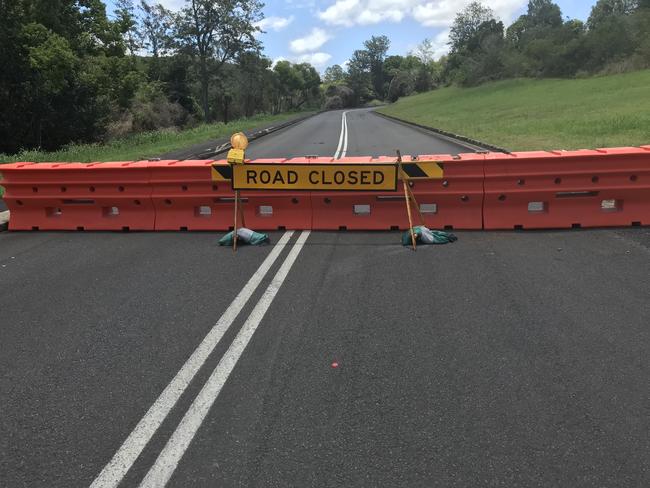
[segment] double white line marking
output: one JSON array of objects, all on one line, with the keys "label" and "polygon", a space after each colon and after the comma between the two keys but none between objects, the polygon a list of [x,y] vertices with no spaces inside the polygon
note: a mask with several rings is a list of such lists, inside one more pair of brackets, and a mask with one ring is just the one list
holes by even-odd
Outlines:
[{"label": "double white line marking", "polygon": [[345,157],[347,152],[348,142],[348,138],[347,111],[342,113],[341,130],[338,146],[333,159],[339,159]]},{"label": "double white line marking", "polygon": [[[167,416],[239,314],[286,246],[294,232],[290,231],[285,233],[267,257],[173,379],[150,408],[113,457],[92,484],[91,488],[117,487]],[[242,354],[278,292],[309,236],[310,231],[303,231],[227,351],[194,401],[142,482],[140,487],[163,487],[167,483]]]}]

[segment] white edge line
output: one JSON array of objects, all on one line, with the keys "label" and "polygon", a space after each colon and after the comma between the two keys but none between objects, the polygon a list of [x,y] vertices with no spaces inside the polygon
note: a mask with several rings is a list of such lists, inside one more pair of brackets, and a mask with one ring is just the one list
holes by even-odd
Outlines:
[{"label": "white edge line", "polygon": [[343,148],[342,152],[340,156],[341,158],[345,157],[347,153],[348,143],[348,131],[347,116],[347,112],[344,113],[345,132]]},{"label": "white edge line", "polygon": [[190,383],[255,291],[278,257],[292,236],[294,231],[287,231],[278,242],[244,287],[222,315],[217,322],[136,426],[110,461],[92,483],[91,488],[116,488],[134,463]]},{"label": "white edge line", "polygon": [[342,113],[341,122],[341,129],[338,146],[336,151],[334,155],[334,159],[339,159],[339,157],[343,144],[345,128],[346,111]]},{"label": "white edge line", "polygon": [[199,393],[140,485],[140,488],[161,488],[166,485],[176,469],[180,461],[218,396],[220,392],[269,308],[308,238],[310,231],[303,231],[278,271],[226,352]]}]

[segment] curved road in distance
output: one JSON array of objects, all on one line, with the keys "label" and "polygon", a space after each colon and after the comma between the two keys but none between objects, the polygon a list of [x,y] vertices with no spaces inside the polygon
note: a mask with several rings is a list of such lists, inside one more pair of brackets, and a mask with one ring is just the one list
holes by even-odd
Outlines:
[{"label": "curved road in distance", "polygon": [[356,109],[352,110],[323,112],[299,124],[252,142],[246,153],[247,158],[253,159],[262,158],[319,156],[323,157],[342,156],[393,156],[398,148],[405,155],[434,154],[454,154],[472,152],[480,148],[458,141],[453,141],[437,134],[389,120],[372,113],[373,109]]},{"label": "curved road in distance", "polygon": [[[216,246],[219,234],[203,233],[0,233],[0,485],[9,487],[136,486],[205,487],[317,487],[650,486],[650,404],[648,400],[650,333],[650,229],[519,232],[461,232],[455,245],[422,248],[416,253],[400,246],[398,232],[271,233],[273,246],[241,248],[237,253]],[[456,153],[470,150],[361,110],[323,114],[250,144],[249,158],[274,157],[392,154],[399,147],[403,153]]]}]

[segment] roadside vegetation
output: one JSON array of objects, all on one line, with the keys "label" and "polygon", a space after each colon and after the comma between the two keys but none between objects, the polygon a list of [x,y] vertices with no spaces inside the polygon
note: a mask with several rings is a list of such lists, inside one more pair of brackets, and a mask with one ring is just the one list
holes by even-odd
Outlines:
[{"label": "roadside vegetation", "polygon": [[396,103],[378,110],[384,113],[409,121],[459,134],[512,150],[546,150],[633,146],[650,144],[650,69],[631,73],[570,80],[538,80],[522,79],[494,82],[473,88],[450,87],[401,99]]},{"label": "roadside vegetation", "polygon": [[[352,55],[345,70],[336,64],[324,72],[325,106],[334,108],[362,105],[374,99],[394,102],[399,98],[451,86],[472,87],[500,80],[527,78],[538,79],[581,78],[626,72],[650,68],[650,0],[597,0],[587,21],[564,18],[559,6],[550,0],[529,0],[526,12],[507,27],[488,6],[490,2],[473,2],[458,13],[450,30],[448,55],[438,58],[434,55],[441,46],[427,39],[406,56],[388,55],[391,40],[384,36],[374,36]],[[522,105],[522,112],[528,106]]]},{"label": "roadside vegetation", "polygon": [[140,133],[126,136],[112,140],[106,143],[84,144],[72,144],[52,152],[33,150],[24,151],[12,155],[0,154],[0,163],[21,161],[38,162],[94,162],[117,161],[134,161],[148,159],[165,153],[184,148],[213,139],[227,137],[236,132],[247,131],[270,124],[279,123],[298,116],[298,113],[284,113],[277,115],[260,115],[249,118],[232,121],[227,124],[221,122],[209,124],[202,124],[191,129],[179,130],[167,129]]},{"label": "roadside vegetation", "polygon": [[[56,151],[73,144],[59,154],[84,154],[83,143],[107,144],[103,154],[122,155],[118,148],[132,142],[155,140],[160,142],[188,136],[188,142],[195,142],[193,135],[205,133],[208,139],[215,137],[215,131],[200,125],[253,117],[259,115],[321,108],[320,74],[308,63],[273,62],[264,55],[259,35],[263,4],[257,0],[188,0],[176,2],[181,8],[174,12],[151,0],[116,0],[114,12],[107,12],[103,0],[10,0],[0,2],[0,149],[0,153],[16,154],[22,151]],[[103,151],[98,144],[92,151]],[[183,135],[172,135],[179,130]]]},{"label": "roadside vegetation", "polygon": [[[637,108],[625,108],[638,94],[632,88],[612,86],[610,96],[599,91],[609,83],[602,76],[650,69],[650,0],[596,0],[587,22],[566,18],[552,0],[529,0],[526,12],[507,27],[484,2],[472,2],[458,13],[450,30],[447,55],[440,57],[440,41],[427,39],[407,55],[389,55],[391,43],[387,36],[371,36],[343,66],[330,66],[321,76],[310,63],[274,62],[265,56],[259,33],[263,24],[263,3],[259,0],[178,0],[178,10],[170,10],[153,0],[114,0],[115,10],[107,13],[103,0],[0,0],[0,153],[3,159],[127,159],[152,154],[220,135],[210,124],[297,111],[383,105],[420,93],[422,103],[428,100],[449,107],[449,117],[430,121],[438,127],[518,148],[547,143],[567,147],[635,141],[646,120],[641,110],[647,98],[638,98]],[[491,128],[471,126],[472,116],[462,125],[451,115],[453,103],[457,112],[475,113],[475,107],[498,102],[504,105],[494,106]],[[534,115],[526,93],[547,103]],[[597,104],[600,95],[610,106],[577,106],[576,99]],[[407,99],[391,111],[409,111]],[[634,76],[620,78],[621,83],[633,83]],[[472,105],[462,105],[462,99],[473,99]],[[510,140],[505,134],[519,134]]]}]

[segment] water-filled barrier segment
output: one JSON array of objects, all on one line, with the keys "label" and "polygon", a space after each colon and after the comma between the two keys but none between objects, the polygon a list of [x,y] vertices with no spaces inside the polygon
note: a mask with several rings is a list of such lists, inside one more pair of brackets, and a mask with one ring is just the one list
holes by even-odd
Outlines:
[{"label": "water-filled barrier segment", "polygon": [[403,165],[398,167],[395,156],[380,157],[261,159],[247,162],[237,168],[225,161],[151,161],[96,163],[40,163],[24,162],[0,165],[1,184],[5,189],[4,199],[10,211],[9,230],[62,230],[223,231],[233,227],[235,192],[233,185],[233,170],[248,179],[239,191],[247,226],[259,230],[293,229],[332,230],[377,230],[406,229],[408,224],[402,180],[409,185],[426,225],[438,229],[530,229],[650,225],[650,146],[591,150],[538,152],[403,156]]}]

